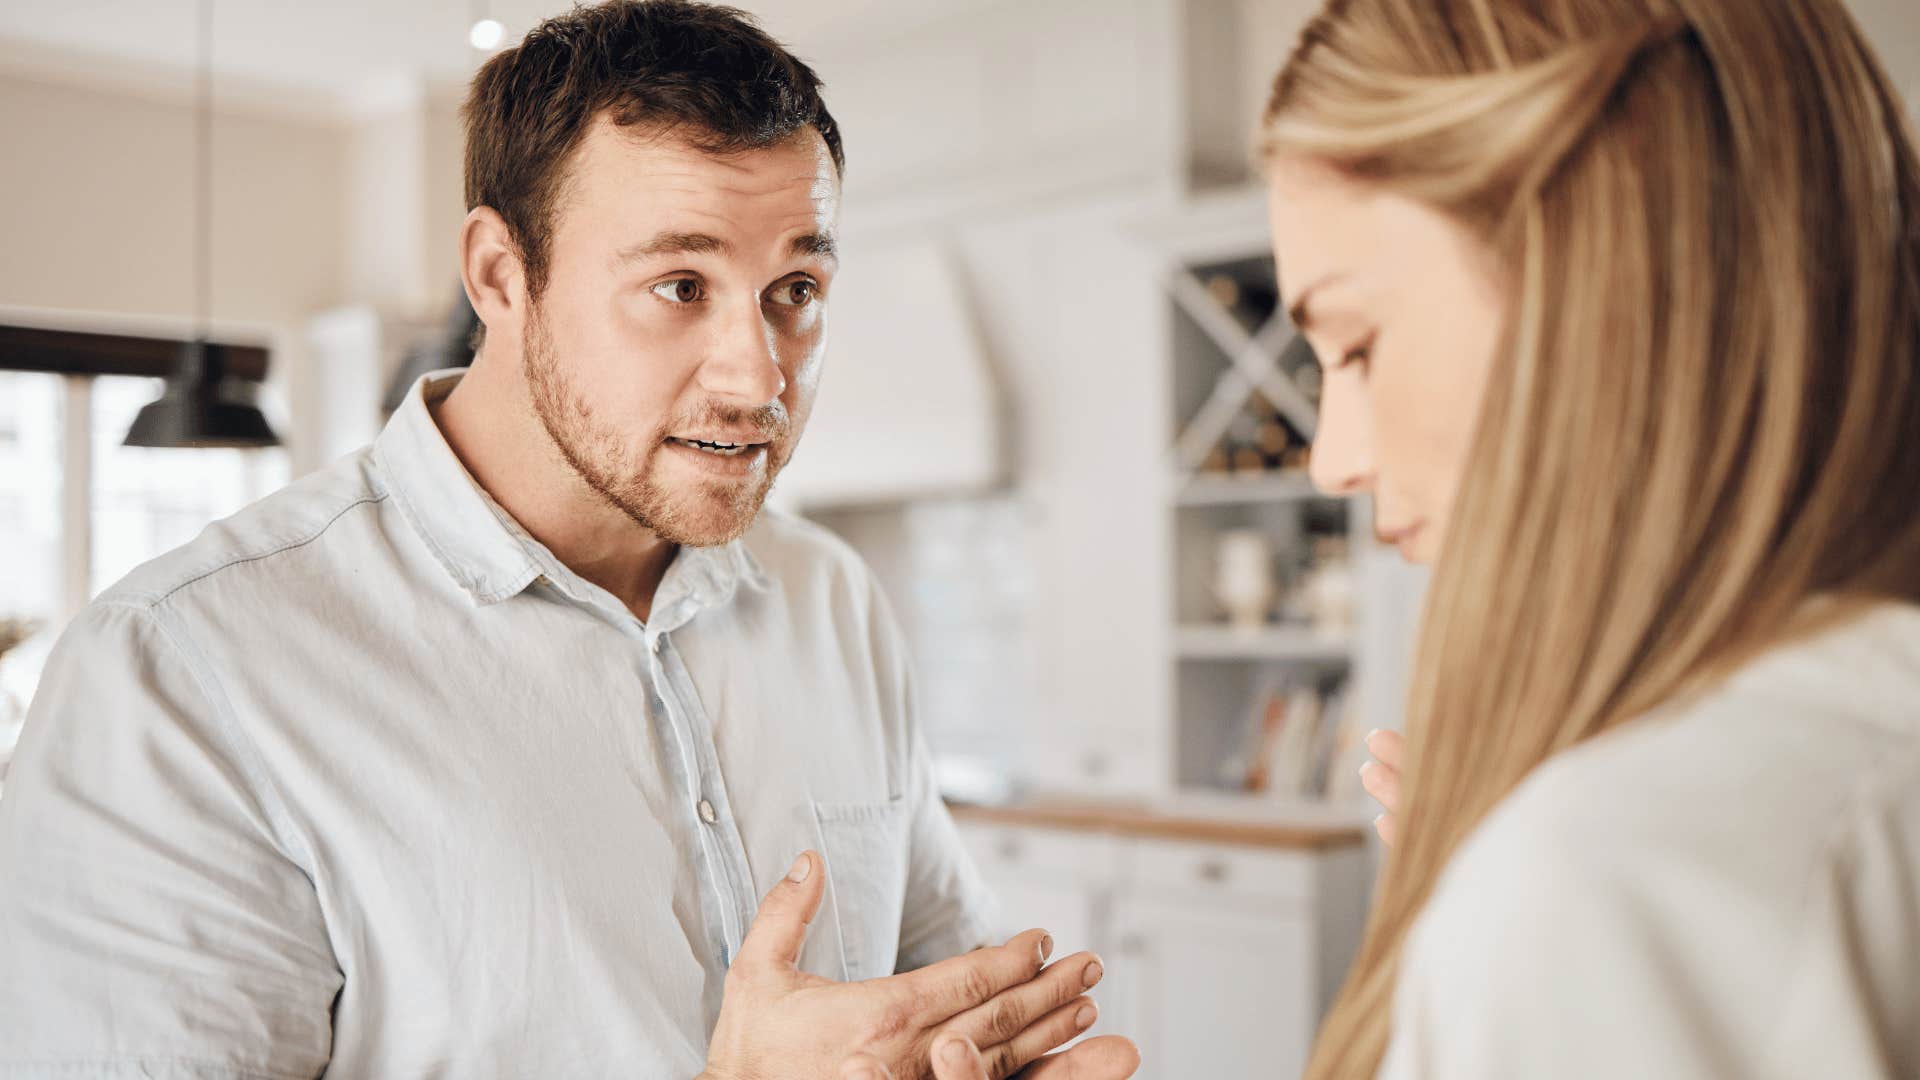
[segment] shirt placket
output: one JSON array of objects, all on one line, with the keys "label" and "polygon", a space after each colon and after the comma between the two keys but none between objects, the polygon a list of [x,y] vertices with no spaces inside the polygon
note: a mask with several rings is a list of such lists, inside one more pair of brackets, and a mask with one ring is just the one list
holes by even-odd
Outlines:
[{"label": "shirt placket", "polygon": [[717,946],[724,965],[730,964],[758,907],[744,847],[729,801],[710,724],[686,670],[673,647],[669,630],[649,630],[646,636],[650,674],[667,721],[682,755],[675,771],[684,787],[683,802],[701,846],[706,883],[716,915]]}]

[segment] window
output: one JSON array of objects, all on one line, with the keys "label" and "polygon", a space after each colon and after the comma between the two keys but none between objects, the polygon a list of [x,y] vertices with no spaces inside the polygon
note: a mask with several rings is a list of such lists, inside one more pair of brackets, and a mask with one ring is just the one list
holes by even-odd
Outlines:
[{"label": "window", "polygon": [[63,419],[67,389],[61,376],[0,371],[0,568],[0,677],[0,779],[3,775],[53,630],[63,615],[63,562],[61,554]]},{"label": "window", "polygon": [[191,540],[207,523],[231,514],[288,482],[288,465],[284,450],[166,449],[120,445],[138,410],[161,394],[163,380],[105,376],[94,381],[92,407],[91,566],[89,594],[98,594],[143,562]]},{"label": "window", "polygon": [[120,445],[137,411],[160,394],[160,379],[120,376],[79,376],[0,371],[0,567],[0,625],[11,619],[38,628],[29,639],[0,653],[0,778],[17,736],[20,722],[58,631],[86,602],[140,564],[193,538],[207,523],[230,514],[287,482],[290,467],[284,450],[156,449]]}]

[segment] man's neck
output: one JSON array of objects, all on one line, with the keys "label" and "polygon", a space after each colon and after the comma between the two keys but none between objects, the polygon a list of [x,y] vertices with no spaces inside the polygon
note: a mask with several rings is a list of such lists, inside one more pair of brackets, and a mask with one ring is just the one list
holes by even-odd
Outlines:
[{"label": "man's neck", "polygon": [[649,617],[654,594],[678,550],[599,497],[566,462],[535,415],[517,363],[482,356],[447,396],[429,408],[445,440],[475,480],[515,521],[573,572],[609,591],[643,621]]}]

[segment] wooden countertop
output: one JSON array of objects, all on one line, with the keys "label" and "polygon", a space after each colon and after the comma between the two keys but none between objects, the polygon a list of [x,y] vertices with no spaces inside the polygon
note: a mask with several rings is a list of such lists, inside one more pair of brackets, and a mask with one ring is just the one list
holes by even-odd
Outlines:
[{"label": "wooden countertop", "polygon": [[1327,821],[1270,819],[1251,812],[1209,812],[1200,808],[1165,808],[1140,803],[1037,799],[1000,806],[953,804],[949,808],[956,821],[967,823],[1037,827],[1320,852],[1365,844],[1366,826],[1336,819],[1338,814],[1326,814]]}]

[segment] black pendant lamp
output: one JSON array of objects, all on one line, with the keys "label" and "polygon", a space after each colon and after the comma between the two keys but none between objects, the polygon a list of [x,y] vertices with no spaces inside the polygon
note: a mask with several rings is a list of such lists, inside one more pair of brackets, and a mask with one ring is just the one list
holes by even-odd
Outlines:
[{"label": "black pendant lamp", "polygon": [[279,440],[254,400],[252,384],[228,376],[226,346],[209,341],[212,229],[211,89],[212,71],[212,0],[200,0],[196,125],[196,329],[194,339],[184,344],[161,397],[140,409],[124,441],[124,445],[150,447],[210,447],[255,448],[279,445]]}]

